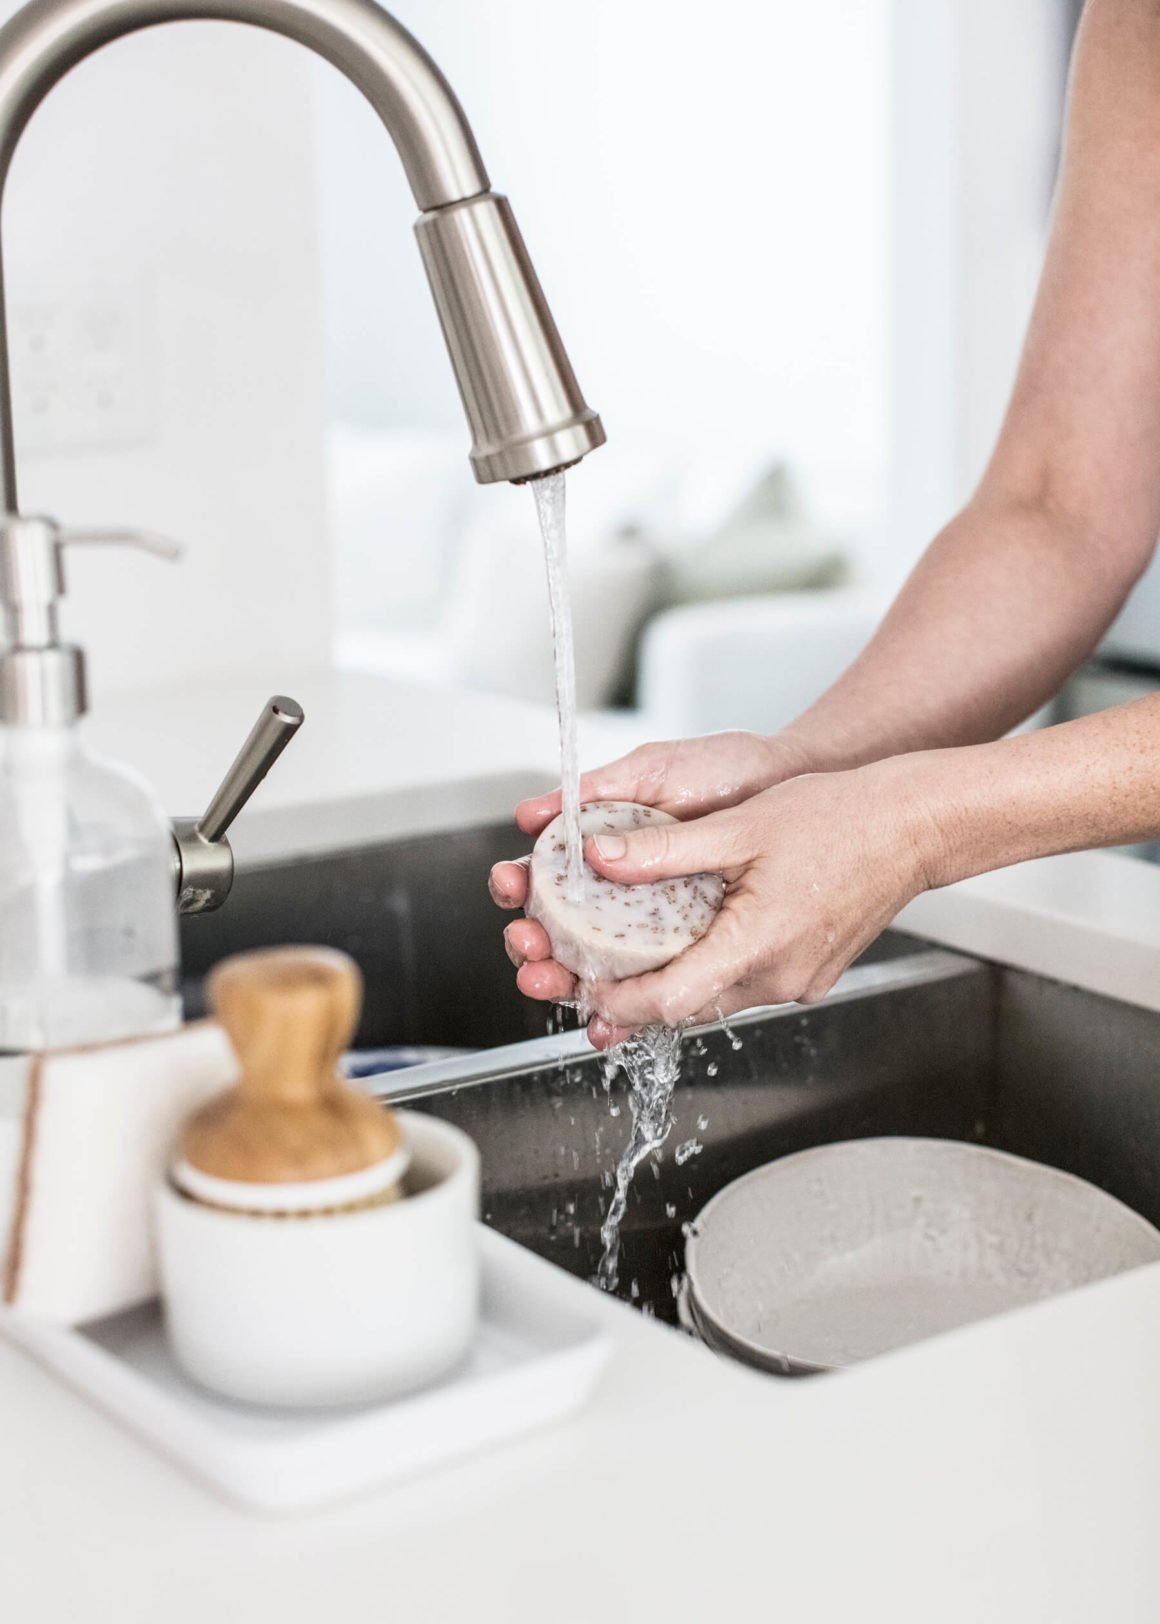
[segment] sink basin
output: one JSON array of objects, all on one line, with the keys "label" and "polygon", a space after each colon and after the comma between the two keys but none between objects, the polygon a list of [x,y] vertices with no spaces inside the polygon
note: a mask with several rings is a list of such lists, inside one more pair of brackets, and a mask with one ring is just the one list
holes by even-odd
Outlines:
[{"label": "sink basin", "polygon": [[[674,1101],[674,1124],[661,1157],[638,1168],[622,1230],[618,1292],[661,1319],[676,1321],[675,1284],[683,1258],[682,1228],[724,1184],[774,1157],[817,1143],[894,1132],[970,1138],[982,1132],[992,1095],[993,977],[986,967],[944,952],[920,951],[901,958],[854,967],[822,1006],[763,1009],[687,1036]],[[606,1089],[600,1059],[576,1032],[365,1082],[380,1095],[438,1115],[463,1127],[479,1144],[483,1158],[485,1219],[501,1231],[581,1277],[593,1278],[601,1255],[600,1229],[617,1160],[631,1121],[622,1076]]]},{"label": "sink basin", "polygon": [[478,1049],[543,1034],[546,1014],[519,995],[501,938],[502,918],[486,891],[487,874],[493,862],[520,853],[520,835],[507,822],[454,833],[414,838],[239,871],[230,897],[220,912],[181,920],[186,1014],[203,1012],[203,975],[221,956],[251,948],[297,942],[335,946],[358,961],[364,976],[364,1008],[357,1039],[358,1046],[431,1045]]},{"label": "sink basin", "polygon": [[[674,1281],[684,1252],[681,1228],[727,1182],[776,1156],[828,1141],[867,1135],[926,1135],[976,1140],[1080,1174],[1160,1225],[1160,1014],[927,946],[889,931],[819,1006],[762,1009],[731,1021],[741,1048],[718,1025],[687,1036],[672,1131],[661,1158],[638,1169],[623,1230],[619,1291],[652,1315],[675,1322]],[[398,842],[242,872],[222,913],[183,922],[187,1010],[199,1013],[203,973],[224,953],[287,941],[326,942],[350,952],[363,967],[367,993],[359,1045],[440,1045],[481,1052],[366,1082],[375,1092],[455,1122],[475,1137],[483,1156],[485,1217],[493,1226],[584,1279],[595,1274],[609,1183],[630,1123],[622,1079],[605,1088],[600,1061],[577,1031],[546,1035],[550,1014],[519,996],[485,884],[489,864],[519,848],[508,824]]]},{"label": "sink basin", "polygon": [[[930,948],[850,969],[827,1001],[807,1009],[791,1006],[755,1011],[730,1023],[741,1047],[718,1025],[687,1036],[675,1101],[675,1123],[661,1158],[638,1169],[622,1234],[619,1293],[657,1317],[674,1323],[676,1278],[683,1258],[682,1228],[726,1183],[773,1158],[813,1145],[861,1136],[920,1135],[977,1141],[1077,1173],[1160,1225],[1160,1015],[1018,972]],[[598,1059],[570,1034],[379,1080],[377,1091],[456,1121],[472,1134],[484,1154],[486,1218],[499,1229],[581,1277],[592,1279],[600,1256],[600,1228],[612,1172],[628,1130],[628,1107],[620,1078],[606,1092]],[[679,1165],[676,1150],[691,1139],[696,1147]]]}]

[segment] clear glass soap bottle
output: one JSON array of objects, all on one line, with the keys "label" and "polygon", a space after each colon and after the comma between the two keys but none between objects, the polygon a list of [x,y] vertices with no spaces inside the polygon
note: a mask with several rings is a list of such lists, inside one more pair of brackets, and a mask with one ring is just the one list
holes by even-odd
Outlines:
[{"label": "clear glass soap bottle", "polygon": [[8,647],[0,658],[0,1056],[122,1039],[175,1026],[180,1018],[171,828],[149,788],[131,772],[90,752],[76,726],[86,706],[82,652],[58,641],[56,605],[63,590],[62,534],[51,521],[9,515],[0,524],[0,597],[8,623]]}]

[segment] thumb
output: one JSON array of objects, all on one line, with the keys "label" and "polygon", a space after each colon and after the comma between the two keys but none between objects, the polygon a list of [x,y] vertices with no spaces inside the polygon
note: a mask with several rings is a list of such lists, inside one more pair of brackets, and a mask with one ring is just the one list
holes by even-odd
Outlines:
[{"label": "thumb", "polygon": [[729,812],[679,822],[650,825],[637,830],[605,833],[585,841],[584,856],[593,868],[605,878],[625,885],[707,872],[718,872],[737,865],[737,843]]}]

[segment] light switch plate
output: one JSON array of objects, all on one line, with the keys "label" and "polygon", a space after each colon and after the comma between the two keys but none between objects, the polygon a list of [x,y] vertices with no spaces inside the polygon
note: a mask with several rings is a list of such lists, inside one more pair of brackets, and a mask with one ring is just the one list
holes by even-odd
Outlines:
[{"label": "light switch plate", "polygon": [[155,346],[149,301],[143,293],[98,292],[79,300],[66,297],[20,300],[13,303],[9,320],[15,430],[18,451],[23,454],[113,449],[151,441],[156,433]]}]

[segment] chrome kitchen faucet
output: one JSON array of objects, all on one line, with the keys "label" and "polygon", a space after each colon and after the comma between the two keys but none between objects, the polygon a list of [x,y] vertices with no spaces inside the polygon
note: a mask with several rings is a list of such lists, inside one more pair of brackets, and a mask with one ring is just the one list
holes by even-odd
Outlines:
[{"label": "chrome kitchen faucet", "polygon": [[[0,203],[16,144],[39,103],[73,66],[124,35],[171,21],[229,20],[271,30],[308,46],[341,71],[368,98],[398,150],[420,213],[415,229],[472,436],[471,463],[478,482],[529,481],[570,465],[605,442],[600,419],[583,398],[506,198],[494,192],[464,114],[440,70],[407,31],[372,0],[32,0],[0,28]],[[215,810],[226,788],[232,816],[241,784],[256,785],[298,723],[276,703],[260,722],[205,819],[178,829],[176,870],[185,912],[219,905],[228,891],[232,865]],[[79,651],[67,651],[71,659],[46,658],[48,646],[22,647],[5,702],[6,720],[34,722],[84,703]],[[0,519],[6,543],[19,551],[30,539],[20,532],[46,522],[21,517],[18,506],[7,335],[0,267]],[[69,693],[51,691],[59,673]]]}]

